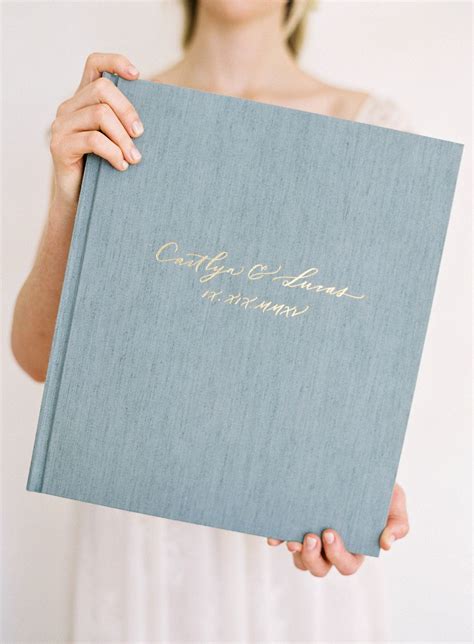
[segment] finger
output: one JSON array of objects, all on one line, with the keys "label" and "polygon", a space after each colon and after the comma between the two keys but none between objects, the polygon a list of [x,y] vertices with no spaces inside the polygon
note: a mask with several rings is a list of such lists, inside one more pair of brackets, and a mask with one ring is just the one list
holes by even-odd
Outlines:
[{"label": "finger", "polygon": [[133,141],[109,105],[103,103],[99,103],[95,105],[86,107],[71,113],[67,116],[59,117],[53,122],[52,132],[53,136],[65,136],[73,132],[100,130],[110,139],[119,146],[125,159],[130,163],[136,163],[140,160],[141,156]]},{"label": "finger", "polygon": [[129,165],[123,156],[121,149],[102,133],[96,130],[87,132],[73,133],[56,142],[53,140],[51,144],[51,149],[53,156],[62,159],[68,159],[71,164],[75,163],[87,153],[91,152],[105,159],[115,168],[122,171],[127,169]]},{"label": "finger", "polygon": [[301,553],[295,553],[293,556],[293,563],[295,567],[302,571],[307,571],[306,567],[302,561],[301,557]]},{"label": "finger", "polygon": [[356,572],[362,564],[365,558],[363,554],[354,554],[347,551],[339,534],[334,530],[325,530],[323,533],[323,544],[325,556],[336,568],[342,575],[350,575]]},{"label": "finger", "polygon": [[379,541],[381,547],[385,550],[389,550],[395,540],[405,537],[409,531],[409,524],[406,501],[406,495],[402,487],[398,484],[395,484],[393,492],[386,524]]},{"label": "finger", "polygon": [[302,571],[306,571],[307,569],[302,560],[301,556],[302,544],[298,542],[292,541],[287,541],[287,547],[289,551],[293,556],[293,562],[296,567]]},{"label": "finger", "polygon": [[108,53],[100,53],[94,52],[87,57],[81,80],[77,92],[88,84],[99,78],[104,70],[121,76],[126,79],[131,80],[135,79],[139,76],[139,72],[129,59],[120,54]]},{"label": "finger", "polygon": [[297,568],[302,571],[307,571],[307,567],[306,566],[302,560],[302,557],[301,552],[294,552],[293,555],[293,562],[296,568]]},{"label": "finger", "polygon": [[322,546],[320,538],[317,535],[310,533],[305,536],[301,553],[301,559],[306,568],[313,576],[322,577],[326,576],[333,565],[322,557]]},{"label": "finger", "polygon": [[268,545],[272,546],[276,546],[281,544],[284,541],[277,539],[271,538],[267,538],[267,541]]},{"label": "finger", "polygon": [[110,79],[101,77],[88,85],[72,97],[61,104],[57,111],[57,117],[62,117],[85,107],[103,103],[109,105],[115,113],[129,134],[134,137],[139,136],[143,133],[143,125],[140,120],[139,115],[132,104]]},{"label": "finger", "polygon": [[292,541],[288,541],[287,543],[287,547],[289,551],[293,554],[299,552],[301,552],[302,548],[302,544],[300,542]]}]

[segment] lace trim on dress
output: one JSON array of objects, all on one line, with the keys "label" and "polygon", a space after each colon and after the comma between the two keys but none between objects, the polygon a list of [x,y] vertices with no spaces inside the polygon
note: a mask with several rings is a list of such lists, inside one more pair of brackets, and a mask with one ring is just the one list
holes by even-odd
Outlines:
[{"label": "lace trim on dress", "polygon": [[405,131],[412,131],[411,121],[405,111],[401,108],[397,102],[387,96],[375,94],[369,94],[360,107],[355,121]]}]

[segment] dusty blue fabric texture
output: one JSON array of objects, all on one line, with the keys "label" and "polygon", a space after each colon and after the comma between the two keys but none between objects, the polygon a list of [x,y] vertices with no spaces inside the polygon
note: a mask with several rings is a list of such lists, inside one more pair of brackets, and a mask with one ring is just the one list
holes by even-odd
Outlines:
[{"label": "dusty blue fabric texture", "polygon": [[286,540],[301,540],[306,532],[332,527],[340,532],[349,550],[377,556],[399,463],[442,254],[463,146],[449,141],[147,81],[127,81],[105,73],[135,105],[146,127],[137,144],[144,158],[122,174],[91,153],[87,160],[41,407],[27,489],[136,512]]}]

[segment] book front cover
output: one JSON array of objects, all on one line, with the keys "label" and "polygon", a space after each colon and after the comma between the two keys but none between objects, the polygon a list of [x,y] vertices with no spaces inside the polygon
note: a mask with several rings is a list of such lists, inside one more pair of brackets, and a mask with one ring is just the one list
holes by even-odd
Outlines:
[{"label": "book front cover", "polygon": [[70,249],[76,269],[66,276],[58,322],[62,339],[53,350],[38,428],[42,436],[41,477],[31,477],[28,489],[142,513],[287,540],[302,540],[304,534],[331,527],[340,532],[348,550],[377,556],[399,461],[424,342],[462,150],[460,144],[309,113],[143,81],[114,80],[140,112],[146,131],[137,142],[144,158],[122,174],[90,154],[77,217],[84,237]]}]

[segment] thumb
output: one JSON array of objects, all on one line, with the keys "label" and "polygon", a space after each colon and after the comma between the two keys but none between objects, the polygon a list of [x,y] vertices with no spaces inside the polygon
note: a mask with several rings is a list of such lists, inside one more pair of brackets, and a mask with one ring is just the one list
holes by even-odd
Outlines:
[{"label": "thumb", "polygon": [[380,546],[385,550],[389,550],[393,542],[406,536],[409,531],[409,524],[406,503],[406,496],[402,487],[396,483],[393,493],[388,515],[386,525],[380,537]]}]

